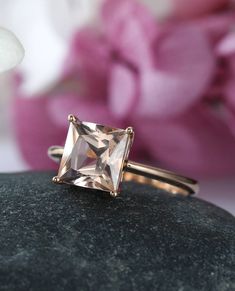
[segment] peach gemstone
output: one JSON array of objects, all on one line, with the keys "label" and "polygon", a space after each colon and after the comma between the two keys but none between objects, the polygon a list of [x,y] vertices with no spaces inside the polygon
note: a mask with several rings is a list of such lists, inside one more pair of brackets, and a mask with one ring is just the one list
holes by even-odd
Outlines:
[{"label": "peach gemstone", "polygon": [[131,138],[126,130],[118,129],[100,125],[93,123],[83,122],[77,121],[70,124],[64,149],[58,173],[58,177],[62,183],[71,184],[77,186],[106,191],[111,192],[118,192],[120,183],[122,179],[122,172],[125,160],[127,160],[131,144]]}]

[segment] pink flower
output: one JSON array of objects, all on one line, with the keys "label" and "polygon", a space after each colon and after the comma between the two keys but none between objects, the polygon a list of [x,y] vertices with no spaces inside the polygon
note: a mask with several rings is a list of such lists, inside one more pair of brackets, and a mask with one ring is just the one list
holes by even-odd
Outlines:
[{"label": "pink flower", "polygon": [[213,12],[217,10],[225,7],[229,5],[229,0],[196,0],[198,1],[192,0],[172,0],[172,16],[179,19],[180,18],[190,18],[207,14]]},{"label": "pink flower", "polygon": [[34,99],[17,97],[13,108],[14,118],[13,122],[15,128],[16,136],[18,142],[20,146],[21,152],[24,159],[28,162],[32,169],[39,170],[43,169],[52,168],[56,166],[51,161],[47,157],[47,148],[53,144],[63,144],[63,138],[66,134],[66,129],[59,126],[53,120],[50,115],[48,111],[48,104],[50,100],[48,93],[47,95],[39,95]]},{"label": "pink flower", "polygon": [[[196,25],[177,25],[162,28],[161,33],[155,21],[151,20],[151,16],[132,1],[122,0],[120,4],[115,1],[110,0],[104,10],[104,15],[105,25],[108,29],[106,33],[111,41],[117,56],[117,61],[119,64],[119,71],[129,67],[129,74],[125,74],[129,87],[131,86],[136,88],[129,90],[129,96],[126,94],[124,99],[116,93],[116,88],[114,83],[114,90],[111,86],[111,109],[115,115],[117,110],[119,116],[122,107],[128,115],[127,106],[122,106],[122,102],[131,106],[134,92],[139,91],[138,102],[134,109],[139,116],[167,117],[181,113],[195,104],[202,95],[212,78],[215,60],[212,53],[212,49],[204,31],[197,29]],[[116,75],[116,66],[114,66],[111,76]],[[137,82],[132,82],[135,78],[136,70],[138,75]],[[116,45],[116,35],[121,35]],[[141,17],[137,14],[142,11]],[[118,100],[112,100],[114,98],[118,98]],[[119,102],[119,106],[114,106]],[[133,113],[133,108],[129,108]],[[128,16],[125,14],[129,11]],[[136,46],[137,43],[141,45]],[[180,100],[184,98],[183,102]]]},{"label": "pink flower", "polygon": [[[104,4],[101,17],[102,25],[97,28],[92,27],[77,31],[72,41],[69,53],[65,63],[61,78],[54,88],[32,100],[17,99],[15,109],[15,115],[20,122],[16,124],[19,142],[26,159],[33,167],[39,169],[51,166],[46,157],[46,148],[52,144],[62,144],[66,134],[66,116],[70,113],[76,114],[83,120],[98,122],[119,127],[134,126],[136,134],[132,157],[141,160],[150,159],[152,163],[158,163],[186,174],[211,176],[226,175],[235,171],[235,159],[232,154],[235,147],[235,116],[235,99],[233,92],[235,82],[234,35],[229,33],[234,23],[233,15],[223,14],[216,16],[207,16],[200,19],[177,22],[159,23],[145,6],[136,0],[107,0]],[[226,1],[218,1],[213,3],[209,0],[206,6],[200,1],[201,8],[195,14],[207,12],[222,6]],[[34,124],[30,122],[34,115]],[[218,108],[218,95],[220,100]]]},{"label": "pink flower", "polygon": [[235,138],[235,34],[232,30],[221,40],[216,49],[218,56],[223,62],[223,64],[226,70],[226,78],[220,89],[221,89],[225,105],[224,112],[225,110],[226,120],[229,127]]},{"label": "pink flower", "polygon": [[142,122],[138,118],[135,123],[138,130],[137,132],[142,138],[142,140],[146,141],[146,145],[156,160],[166,167],[198,178],[205,177],[216,177],[228,175],[235,171],[235,159],[234,154],[235,140],[225,122],[222,121],[220,117],[215,115],[212,109],[205,106],[201,106],[191,110],[184,114],[178,117],[164,121],[160,120],[153,120],[149,119]]},{"label": "pink flower", "polygon": [[68,56],[64,63],[64,70],[63,74],[65,78],[71,79],[75,79],[75,83],[79,80],[80,85],[79,90],[82,95],[87,98],[98,99],[107,99],[107,84],[109,76],[110,58],[110,49],[106,39],[98,32],[91,28],[87,28],[80,31],[76,34],[72,41]]}]

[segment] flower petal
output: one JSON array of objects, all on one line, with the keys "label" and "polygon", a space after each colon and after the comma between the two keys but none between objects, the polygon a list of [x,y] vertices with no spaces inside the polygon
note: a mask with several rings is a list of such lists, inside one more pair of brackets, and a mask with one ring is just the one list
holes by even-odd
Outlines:
[{"label": "flower petal", "polygon": [[226,102],[227,102],[227,106],[235,112],[235,55],[234,55],[229,58],[229,65],[230,73],[229,80],[227,80],[226,85],[224,89]]},{"label": "flower petal", "polygon": [[192,25],[180,26],[175,28],[171,28],[162,39],[157,42],[155,50],[156,54],[156,69],[143,71],[141,77],[140,101],[137,110],[140,116],[149,116],[165,118],[180,114],[185,111],[198,102],[209,85],[213,76],[214,62],[213,54],[207,39],[201,30]]},{"label": "flower petal", "polygon": [[208,17],[203,17],[196,20],[194,22],[198,27],[199,28],[204,31],[204,32],[207,36],[213,46],[217,44],[229,31],[233,29],[234,24],[235,16],[233,11],[227,11],[222,13],[211,15],[206,16]]},{"label": "flower petal", "polygon": [[218,55],[223,56],[228,56],[232,54],[235,54],[235,33],[233,32],[230,33],[224,37],[224,38],[218,45],[216,50]]},{"label": "flower petal", "polygon": [[229,0],[196,0],[198,1],[192,0],[172,0],[172,1],[174,8],[173,17],[175,18],[182,19],[195,17],[203,15],[225,7],[225,6],[229,4]]},{"label": "flower petal", "polygon": [[108,107],[104,102],[100,101],[90,100],[80,96],[68,94],[69,95],[58,95],[48,100],[48,107],[47,109],[53,122],[62,127],[67,127],[66,121],[69,114],[77,115],[80,120],[98,123],[106,125],[117,126],[122,126],[118,122],[113,116],[112,112],[109,112]]},{"label": "flower petal", "polygon": [[133,109],[137,98],[138,85],[137,78],[134,73],[129,68],[119,64],[116,64],[112,67],[110,80],[109,97],[109,106],[111,111],[116,116],[120,118],[124,118],[130,114],[132,109]]},{"label": "flower petal", "polygon": [[234,154],[235,140],[226,124],[222,122],[220,118],[216,118],[210,111],[203,108],[203,110],[194,110],[179,118],[168,121],[162,122],[158,120],[143,120],[136,125],[137,129],[142,140],[146,141],[145,143],[153,157],[167,167],[178,171],[188,176],[203,177],[212,177],[225,176],[234,173],[235,169],[235,158]]},{"label": "flower petal", "polygon": [[105,99],[107,96],[107,85],[109,73],[110,57],[110,50],[108,45],[106,41],[95,31],[91,29],[85,29],[78,32],[74,37],[72,41],[70,49],[68,55],[64,64],[64,74],[68,76],[73,75],[79,77],[80,81],[83,85],[83,95],[89,98]]},{"label": "flower petal", "polygon": [[104,29],[111,43],[114,47],[117,56],[123,58],[128,62],[137,67],[147,67],[152,64],[151,45],[158,32],[156,21],[148,10],[144,6],[133,0],[109,0],[104,3],[102,14],[104,25]]},{"label": "flower petal", "polygon": [[227,124],[232,133],[235,139],[235,112],[234,108],[229,107],[225,109],[227,109],[227,114],[226,118],[227,116],[226,122],[227,120]]},{"label": "flower petal", "polygon": [[22,61],[24,54],[24,50],[21,44],[14,34],[6,29],[0,28],[0,72],[6,71],[13,68]]},{"label": "flower petal", "polygon": [[66,129],[59,126],[53,122],[47,109],[48,105],[48,99],[43,96],[37,96],[37,98],[24,98],[20,97],[15,99],[13,106],[13,118],[14,122],[13,125],[15,129],[16,139],[24,159],[32,169],[39,170],[52,169],[56,169],[57,165],[50,160],[47,155],[47,149],[52,145],[63,145],[66,134]]}]

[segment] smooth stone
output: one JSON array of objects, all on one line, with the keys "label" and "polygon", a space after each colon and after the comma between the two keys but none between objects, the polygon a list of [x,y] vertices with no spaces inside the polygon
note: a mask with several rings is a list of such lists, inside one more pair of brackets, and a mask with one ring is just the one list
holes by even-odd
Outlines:
[{"label": "smooth stone", "polygon": [[42,291],[79,290],[130,290],[187,291],[194,290],[216,291],[235,290],[235,218],[223,210],[199,199],[176,197],[151,187],[132,183],[124,183],[121,197],[111,199],[107,194],[93,190],[83,189],[67,185],[56,185],[51,182],[54,173],[23,173],[21,174],[0,174],[0,290],[38,290]]}]

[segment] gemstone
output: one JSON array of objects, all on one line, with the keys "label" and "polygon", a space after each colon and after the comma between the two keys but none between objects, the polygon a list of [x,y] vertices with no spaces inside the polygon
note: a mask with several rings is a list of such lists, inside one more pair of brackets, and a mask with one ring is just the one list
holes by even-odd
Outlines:
[{"label": "gemstone", "polygon": [[119,186],[122,179],[124,162],[127,160],[132,141],[132,137],[128,131],[122,129],[118,129],[87,122],[74,121],[70,123],[63,154],[58,173],[58,177],[61,183],[71,184],[77,186],[106,191],[115,193],[119,192]]}]

